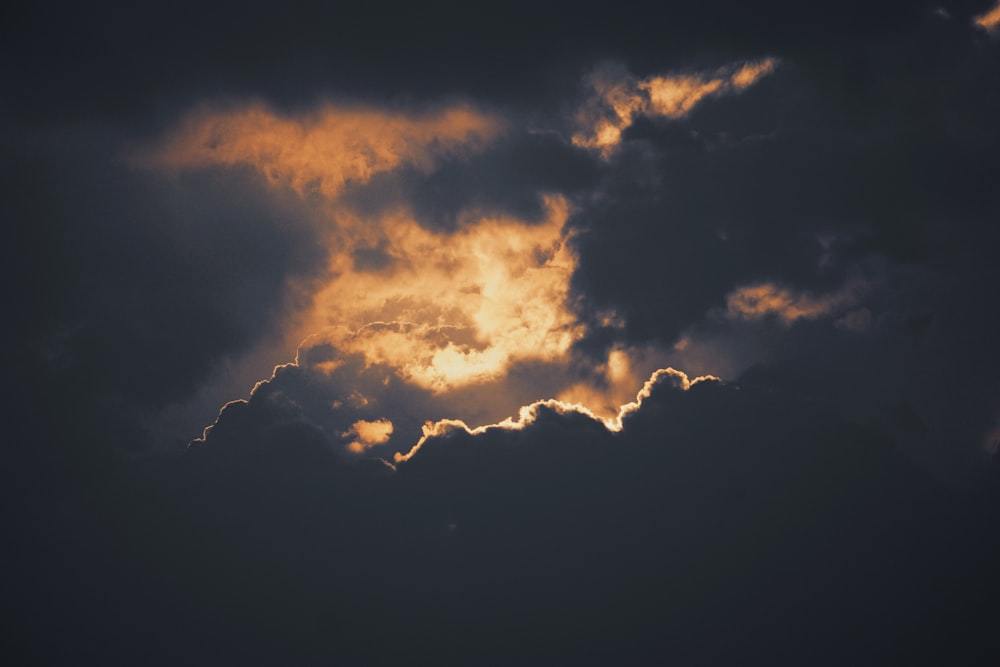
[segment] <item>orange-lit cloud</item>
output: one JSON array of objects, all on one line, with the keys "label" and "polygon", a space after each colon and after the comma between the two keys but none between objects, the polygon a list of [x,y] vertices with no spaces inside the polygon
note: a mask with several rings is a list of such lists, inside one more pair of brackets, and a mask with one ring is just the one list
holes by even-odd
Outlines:
[{"label": "orange-lit cloud", "polygon": [[[427,437],[468,420],[491,421],[522,404],[518,417],[478,428],[523,428],[543,408],[584,413],[611,430],[619,430],[626,415],[638,408],[655,383],[668,376],[685,389],[691,384],[685,374],[668,368],[655,372],[636,397],[635,391],[656,360],[640,350],[615,348],[593,372],[592,383],[563,372],[564,381],[545,380],[553,399],[537,400],[542,394],[497,397],[512,386],[506,379],[514,366],[543,374],[556,365],[569,366],[572,346],[587,333],[572,309],[571,279],[577,267],[567,224],[573,206],[562,195],[538,193],[544,215],[533,222],[477,209],[460,212],[456,227],[446,230],[421,225],[404,203],[366,215],[341,201],[345,186],[363,187],[375,174],[408,167],[432,172],[443,161],[461,158],[482,148],[503,129],[503,121],[463,106],[431,114],[409,115],[378,110],[327,106],[303,115],[282,116],[256,104],[240,110],[202,112],[191,116],[145,162],[168,170],[213,167],[240,169],[263,176],[265,185],[276,193],[298,193],[316,220],[315,239],[327,255],[325,271],[303,287],[302,305],[287,326],[287,338],[302,342],[295,363],[280,365],[250,393],[260,399],[296,387],[296,401],[322,431],[358,455],[381,446],[411,446],[421,419],[451,416],[464,418],[429,422],[414,452]],[[630,123],[632,112],[668,116],[695,105],[700,97],[746,86],[757,75],[732,69],[724,82],[704,84],[712,90],[686,90],[679,101],[672,101],[668,79],[652,79],[632,87],[605,89],[604,98],[617,106],[618,118]],[[471,401],[496,403],[491,408],[463,405]],[[630,110],[639,91],[643,105]],[[603,319],[616,323],[617,315],[609,311]]]},{"label": "orange-lit cloud", "polygon": [[632,125],[637,116],[661,117],[671,119],[678,119],[688,115],[695,107],[707,98],[742,92],[776,69],[776,59],[768,59],[722,68],[711,74],[673,74],[636,80],[626,72],[607,67],[594,71],[587,80],[595,93],[578,114],[577,122],[583,128],[571,138],[575,145],[600,151],[607,158],[620,143],[622,133]]},{"label": "orange-lit cloud", "polygon": [[[385,364],[397,369],[401,378],[436,392],[501,377],[511,363],[526,360],[549,360],[563,356],[584,333],[569,307],[570,279],[576,267],[576,258],[569,247],[565,224],[570,208],[561,196],[545,196],[545,220],[532,225],[511,217],[469,217],[458,231],[449,233],[424,229],[403,211],[375,220],[352,219],[345,212],[340,223],[350,229],[364,228],[361,240],[355,235],[340,239],[330,256],[330,281],[317,291],[303,330],[315,333],[315,342],[326,341],[346,354],[362,353],[369,364]],[[356,264],[355,251],[369,242],[377,242],[386,264],[376,271]]]},{"label": "orange-lit cloud", "polygon": [[787,325],[801,319],[813,319],[834,314],[854,305],[859,301],[867,286],[864,282],[857,280],[849,282],[839,290],[825,294],[815,295],[802,291],[797,291],[771,283],[763,283],[741,287],[727,295],[726,316],[733,319],[755,320],[774,316]]},{"label": "orange-lit cloud", "polygon": [[354,423],[349,430],[341,435],[345,438],[354,439],[347,446],[348,450],[354,453],[361,453],[370,448],[387,442],[392,434],[394,429],[392,422],[387,419],[379,419],[373,421],[359,420]]},{"label": "orange-lit cloud", "polygon": [[[264,176],[271,189],[324,194],[327,203],[319,205],[320,239],[327,247],[329,279],[311,287],[306,300],[312,303],[290,335],[326,339],[346,354],[363,353],[369,363],[386,364],[398,370],[401,378],[437,392],[502,376],[509,364],[523,360],[547,360],[564,354],[583,332],[569,308],[569,281],[577,264],[564,227],[570,211],[568,202],[558,195],[542,195],[545,215],[541,223],[471,212],[462,215],[457,232],[433,231],[421,226],[405,208],[366,217],[339,203],[338,196],[348,183],[365,184],[374,174],[409,166],[432,171],[438,161],[480,149],[504,128],[501,119],[460,105],[430,114],[410,115],[369,108],[326,107],[298,116],[281,116],[258,104],[239,110],[194,113],[146,161],[150,164],[179,169],[213,166],[250,168]],[[340,362],[329,359],[322,370],[332,372]]]},{"label": "orange-lit cloud", "polygon": [[[264,184],[278,195],[297,192],[315,220],[314,234],[327,256],[325,272],[302,287],[297,296],[303,305],[287,323],[286,339],[304,342],[300,351],[325,348],[336,353],[313,360],[301,370],[328,387],[327,415],[319,417],[327,433],[348,441],[348,450],[359,453],[405,436],[390,405],[386,412],[380,398],[388,389],[374,385],[363,369],[377,367],[385,378],[436,395],[458,398],[456,390],[474,387],[479,400],[489,400],[491,384],[502,388],[505,376],[515,364],[567,363],[571,346],[586,333],[571,309],[570,281],[578,263],[569,242],[570,203],[560,195],[539,194],[543,218],[531,221],[477,210],[459,213],[455,230],[430,229],[420,224],[405,205],[365,215],[340,201],[345,185],[363,186],[374,174],[410,166],[432,172],[441,161],[460,159],[481,148],[504,128],[501,119],[462,106],[416,117],[374,109],[347,109],[328,106],[300,116],[281,116],[256,105],[241,110],[193,114],[145,162],[169,170],[212,166],[241,169],[264,176]],[[510,404],[507,396],[492,407],[460,411],[455,415],[485,417]],[[347,432],[327,420],[348,415],[353,425]],[[299,363],[277,367],[271,379],[257,385],[259,389]],[[438,404],[422,396],[425,407]]]},{"label": "orange-lit cloud", "polygon": [[648,377],[651,370],[660,367],[662,360],[662,354],[658,354],[657,350],[615,347],[609,351],[605,362],[595,366],[591,371],[597,376],[574,383],[560,392],[555,398],[564,403],[586,405],[591,412],[603,419],[615,419],[622,405],[634,399],[636,389]]},{"label": "orange-lit cloud", "polygon": [[1000,31],[1000,1],[994,7],[987,12],[974,18],[974,24],[983,29],[995,35]]},{"label": "orange-lit cloud", "polygon": [[430,113],[411,115],[372,108],[326,105],[314,111],[296,116],[281,115],[259,103],[240,109],[224,111],[204,110],[191,114],[161,146],[138,157],[138,161],[150,165],[178,169],[219,166],[249,168],[264,176],[271,185],[291,188],[300,194],[315,192],[334,198],[350,183],[366,183],[376,174],[408,165],[430,171],[438,158],[482,147],[503,129],[501,119],[465,106],[457,106]]}]

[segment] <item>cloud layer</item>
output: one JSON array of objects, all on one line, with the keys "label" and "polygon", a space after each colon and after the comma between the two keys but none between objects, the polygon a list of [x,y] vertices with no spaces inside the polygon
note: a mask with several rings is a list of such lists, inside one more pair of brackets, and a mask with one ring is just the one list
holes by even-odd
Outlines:
[{"label": "cloud layer", "polygon": [[1000,173],[1000,55],[990,0],[926,6],[902,0],[822,6],[783,2],[672,5],[456,7],[187,5],[136,10],[14,5],[0,22],[6,94],[0,108],[0,172],[8,239],[3,245],[8,424],[0,487],[6,532],[2,604],[5,664],[745,664],[996,664],[1000,379],[995,174]]}]

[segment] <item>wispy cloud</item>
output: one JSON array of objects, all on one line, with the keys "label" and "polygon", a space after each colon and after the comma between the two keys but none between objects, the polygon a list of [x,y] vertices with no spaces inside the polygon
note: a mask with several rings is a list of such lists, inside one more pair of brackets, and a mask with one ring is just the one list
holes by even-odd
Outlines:
[{"label": "wispy cloud", "polygon": [[796,290],[769,282],[755,284],[737,288],[727,296],[725,314],[730,319],[756,320],[773,316],[786,325],[801,319],[815,319],[836,314],[857,304],[868,285],[861,280],[851,280],[839,289],[828,293],[814,294],[804,291]]},{"label": "wispy cloud", "polygon": [[740,93],[774,71],[779,63],[776,59],[768,58],[724,67],[712,73],[669,74],[638,80],[623,69],[609,65],[599,68],[590,74],[587,81],[594,92],[577,114],[577,122],[581,130],[571,138],[575,145],[596,150],[607,158],[621,142],[622,133],[640,116],[665,118],[675,120],[687,116],[702,102],[709,98]]},{"label": "wispy cloud", "polygon": [[975,17],[973,23],[980,28],[994,35],[1000,32],[1000,1],[993,8],[981,15]]},{"label": "wispy cloud", "polygon": [[440,157],[483,147],[503,129],[503,123],[499,118],[465,106],[454,106],[431,113],[407,114],[368,107],[326,105],[312,112],[292,116],[280,114],[261,104],[253,104],[243,108],[223,111],[207,109],[190,114],[162,144],[137,154],[134,160],[148,165],[180,169],[211,167],[247,167],[265,177],[270,184],[288,187],[300,193],[315,192],[334,198],[350,183],[366,183],[376,174],[409,165],[429,171]]}]

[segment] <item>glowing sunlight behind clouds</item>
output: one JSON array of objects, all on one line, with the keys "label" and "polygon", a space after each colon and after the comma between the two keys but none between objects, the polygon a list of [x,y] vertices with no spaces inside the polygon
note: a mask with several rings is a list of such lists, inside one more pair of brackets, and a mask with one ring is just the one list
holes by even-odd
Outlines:
[{"label": "glowing sunlight behind clouds", "polygon": [[546,409],[562,414],[575,413],[583,415],[599,423],[610,431],[618,432],[623,429],[625,419],[631,414],[639,410],[644,400],[650,397],[654,388],[663,381],[671,381],[677,388],[686,391],[696,384],[708,381],[719,382],[720,378],[710,375],[700,376],[692,379],[685,373],[670,367],[656,370],[652,373],[632,400],[619,406],[612,416],[602,416],[585,405],[557,399],[540,400],[521,407],[517,419],[507,418],[496,423],[471,428],[461,420],[447,419],[425,423],[422,429],[422,435],[418,442],[405,454],[397,453],[394,458],[397,463],[406,461],[413,457],[430,438],[442,436],[454,431],[464,431],[472,435],[484,433],[494,429],[509,430],[521,430],[536,421],[541,410]]},{"label": "glowing sunlight behind clouds", "polygon": [[469,220],[455,233],[428,231],[403,212],[369,223],[369,230],[377,229],[386,263],[375,271],[355,263],[353,241],[346,241],[330,258],[331,281],[317,293],[307,327],[345,353],[361,353],[369,363],[387,364],[399,370],[401,377],[429,390],[440,391],[500,377],[511,363],[524,360],[546,361],[564,356],[583,332],[568,307],[570,280],[577,262],[567,243],[566,220],[569,208],[563,197],[545,196],[546,216],[541,224],[528,224],[514,218],[490,217]]}]

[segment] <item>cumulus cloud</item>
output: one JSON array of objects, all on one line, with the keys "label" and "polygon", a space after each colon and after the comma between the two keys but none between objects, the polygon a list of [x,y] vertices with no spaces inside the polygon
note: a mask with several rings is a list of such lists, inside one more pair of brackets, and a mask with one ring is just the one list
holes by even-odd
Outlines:
[{"label": "cumulus cloud", "polygon": [[[455,389],[501,383],[511,368],[568,361],[572,346],[586,333],[572,309],[570,281],[577,265],[567,222],[573,207],[563,194],[535,192],[540,215],[530,219],[477,206],[456,211],[454,225],[429,224],[417,217],[406,199],[370,211],[343,197],[347,189],[356,194],[377,176],[400,172],[432,175],[441,165],[463,162],[497,138],[506,121],[463,105],[428,113],[404,113],[375,108],[325,106],[299,114],[281,115],[257,104],[225,111],[210,110],[191,113],[154,148],[132,154],[143,165],[173,172],[213,167],[264,177],[265,190],[278,201],[290,194],[301,203],[295,212],[308,215],[316,246],[328,257],[323,269],[293,286],[297,305],[284,324],[283,345],[302,343],[302,350],[335,349],[308,371],[341,384],[351,371],[341,368],[349,357],[418,392],[454,395]],[[372,401],[370,390],[354,387],[330,397],[329,403],[356,409]],[[344,434],[345,425],[384,417],[366,412],[338,425],[325,418],[317,419],[327,434]],[[365,448],[386,442],[358,438],[347,444]],[[264,349],[247,358],[255,363],[268,354]],[[483,411],[457,413],[478,420]],[[548,386],[549,380],[538,378],[536,386]],[[401,422],[392,417],[398,436]]]},{"label": "cumulus cloud", "polygon": [[[457,211],[455,225],[435,227],[417,219],[405,200],[369,211],[342,197],[348,189],[358,192],[377,175],[409,169],[432,175],[441,165],[467,159],[502,131],[504,120],[462,106],[431,115],[326,106],[302,114],[282,116],[254,103],[240,110],[198,112],[188,116],[157,148],[143,155],[145,165],[174,171],[216,167],[262,175],[268,190],[278,198],[289,192],[308,203],[316,240],[328,257],[323,271],[301,285],[302,305],[286,325],[286,340],[301,340],[295,362],[277,365],[270,379],[257,383],[247,400],[228,403],[197,443],[232,442],[234,414],[274,414],[330,447],[384,457],[392,451],[416,451],[430,430],[471,423],[478,428],[513,428],[532,422],[539,407],[581,413],[613,430],[620,429],[623,416],[638,406],[634,391],[657,365],[656,355],[633,347],[615,347],[596,366],[573,351],[589,331],[575,310],[571,281],[578,267],[569,220],[574,207],[563,194],[537,192],[541,217],[529,220],[476,207]],[[656,81],[653,107],[664,116],[663,82]],[[742,69],[731,72],[729,87],[748,85]],[[684,373],[670,370],[683,386],[689,385]],[[604,320],[619,321],[610,310]],[[517,411],[518,419],[499,417]]]},{"label": "cumulus cloud", "polygon": [[543,410],[562,415],[581,415],[604,426],[608,431],[615,432],[621,431],[627,417],[641,408],[644,400],[649,398],[659,383],[669,380],[679,389],[686,391],[698,383],[708,381],[721,381],[717,377],[709,375],[701,376],[691,379],[684,372],[671,368],[657,369],[644,384],[637,394],[634,400],[620,406],[613,417],[601,417],[584,404],[570,403],[556,399],[541,400],[521,407],[516,418],[509,417],[494,424],[488,424],[471,428],[463,420],[448,419],[424,423],[421,437],[408,452],[395,454],[394,458],[397,463],[408,461],[417,454],[428,439],[445,435],[455,431],[462,431],[470,435],[481,435],[496,430],[518,431],[529,427],[536,422]]},{"label": "cumulus cloud", "polygon": [[[874,662],[973,664],[971,652],[995,653],[996,521],[972,521],[976,504],[942,493],[898,453],[935,434],[939,450],[997,443],[996,266],[996,52],[906,2],[859,13],[857,6],[757,5],[671,4],[669,20],[635,20],[636,12],[497,9],[490,32],[516,40],[487,40],[469,13],[429,7],[386,21],[385,7],[313,9],[299,30],[275,30],[273,13],[170,7],[148,23],[85,8],[52,14],[40,3],[14,11],[5,42],[11,90],[2,112],[5,203],[11,212],[9,303],[30,305],[12,324],[16,423],[6,466],[18,516],[11,524],[13,651],[46,663],[119,663],[143,654],[171,663],[392,664],[434,659],[454,664],[739,664],[752,655],[795,664]],[[93,462],[102,441],[144,442],[129,418],[188,395],[215,364],[242,379],[211,401],[211,412],[275,369],[245,400],[232,401],[188,455]],[[609,70],[577,117],[564,119],[571,76],[609,54],[642,69],[711,54],[781,53],[789,72],[734,100],[769,76],[775,60],[641,78]],[[137,160],[160,170],[108,170],[119,140],[133,140],[206,91],[271,101],[198,111]],[[890,268],[854,295],[845,268],[875,261]],[[306,105],[329,93],[364,96],[366,105]],[[628,136],[652,150],[617,150]],[[439,103],[457,92],[478,105]],[[712,372],[731,382],[690,380]]]},{"label": "cumulus cloud", "polygon": [[[586,78],[594,93],[573,119],[580,131],[562,146],[561,163],[587,162],[594,170],[577,179],[595,190],[585,194],[525,186],[517,191],[538,206],[503,209],[493,199],[472,197],[473,189],[496,190],[490,179],[504,173],[475,162],[515,133],[516,120],[462,105],[417,114],[374,107],[323,106],[311,111],[280,114],[258,105],[193,113],[146,157],[148,164],[169,170],[226,169],[263,182],[271,195],[299,200],[312,218],[316,244],[327,260],[298,290],[298,308],[287,322],[286,341],[301,342],[297,364],[285,365],[250,398],[284,391],[330,442],[380,457],[406,450],[422,437],[424,423],[467,430],[530,423],[536,410],[567,410],[613,429],[649,373],[695,358],[697,375],[746,370],[760,346],[730,344],[727,355],[713,354],[710,336],[699,336],[698,325],[750,329],[732,323],[772,319],[786,325],[829,317],[840,331],[863,332],[877,327],[877,310],[864,300],[868,284],[846,277],[842,287],[818,291],[801,285],[834,282],[861,233],[842,232],[840,222],[811,218],[802,234],[789,233],[800,187],[788,196],[770,196],[768,170],[748,170],[792,149],[785,140],[725,144],[721,152],[695,139],[676,154],[623,156],[621,161],[602,161],[620,145],[622,134],[641,118],[682,120],[707,101],[747,91],[778,68],[777,59],[737,62],[711,72],[670,73],[639,79],[624,69],[603,65]],[[458,182],[463,192],[441,210],[412,202],[415,183],[435,192]],[[392,423],[378,438],[363,438],[355,424]],[[552,145],[532,143],[533,156],[550,155]],[[708,121],[725,134],[724,120],[708,114]],[[688,349],[670,349],[684,331]],[[725,198],[709,196],[714,186],[732,194]],[[664,258],[663,247],[690,249]],[[493,152],[489,160],[509,160],[510,154]],[[806,190],[826,180],[810,175]],[[443,209],[448,222],[433,219]]]},{"label": "cumulus cloud", "polygon": [[[609,387],[595,382],[587,403],[567,401],[581,385],[577,384],[558,398],[545,398],[524,402],[525,388],[509,378],[495,378],[490,381],[442,390],[421,384],[408,374],[406,367],[385,359],[373,360],[365,350],[356,350],[349,338],[338,341],[322,336],[312,336],[304,342],[293,362],[276,366],[271,377],[256,384],[248,399],[227,402],[214,423],[193,443],[193,447],[277,453],[285,446],[275,434],[294,432],[308,435],[308,445],[319,452],[341,450],[399,464],[413,459],[427,440],[458,430],[475,436],[499,430],[522,430],[534,424],[541,414],[573,415],[613,433],[620,432],[629,416],[638,411],[653,392],[668,386],[683,392],[704,381],[721,381],[711,374],[693,378],[674,368],[658,368],[638,388],[631,383],[627,399],[611,408],[606,407],[636,375],[632,369],[618,378],[619,386]],[[565,359],[555,365],[527,367],[527,380],[555,375],[553,393],[573,377],[564,373]],[[628,353],[616,349],[609,357],[610,373],[621,373],[628,360]],[[395,344],[413,346],[403,333]],[[380,345],[393,346],[393,341],[382,341]]]},{"label": "cumulus cloud", "polygon": [[348,450],[354,453],[361,453],[374,446],[386,443],[389,439],[393,432],[393,423],[387,419],[379,419],[374,421],[360,420],[356,421],[342,436],[353,440],[347,446]]},{"label": "cumulus cloud", "polygon": [[[180,583],[194,590],[211,581],[238,589],[265,567],[276,591],[265,597],[256,583],[248,602],[257,618],[302,619],[305,634],[338,639],[334,646],[319,641],[317,651],[364,655],[364,662],[397,662],[446,648],[458,663],[503,658],[547,665],[555,652],[581,663],[616,661],[641,665],[669,655],[710,655],[714,662],[728,663],[769,647],[769,627],[799,623],[815,631],[785,653],[813,657],[817,635],[835,649],[838,662],[858,650],[898,653],[897,632],[910,639],[931,610],[937,617],[988,629],[989,619],[978,615],[993,602],[988,557],[966,578],[968,559],[984,545],[949,531],[968,506],[954,506],[877,434],[839,420],[793,393],[703,382],[687,385],[679,375],[664,371],[642,393],[616,433],[583,413],[555,404],[536,404],[506,424],[477,430],[448,421],[428,425],[419,455],[397,463],[395,473],[356,457],[343,466],[285,468],[282,475],[212,465],[219,452],[192,451],[177,514],[190,518],[177,530],[199,530],[199,550],[167,549],[189,574]],[[399,642],[377,642],[382,631],[351,612],[328,626],[307,622],[357,602],[398,628]],[[752,630],[715,643],[718,628],[691,614],[692,607],[709,608],[729,626]],[[222,577],[204,564],[208,553],[225,556],[223,572],[244,574]],[[854,622],[858,608],[876,619],[860,640]],[[978,591],[967,605],[939,604],[957,589],[964,595]],[[540,623],[541,650],[522,641]],[[172,545],[171,536],[153,535],[153,545]],[[275,609],[274,600],[307,599]],[[432,630],[441,624],[456,631],[446,636]],[[935,604],[910,605],[910,595]],[[197,607],[198,620],[214,614]],[[950,640],[941,654],[955,652]]]},{"label": "cumulus cloud", "polygon": [[678,120],[688,115],[705,99],[742,92],[776,69],[778,60],[771,58],[723,67],[711,73],[670,74],[637,79],[622,68],[606,64],[589,75],[588,82],[594,93],[577,114],[577,123],[582,129],[571,138],[575,145],[599,151],[604,158],[610,156],[620,143],[623,132],[640,116]]}]

